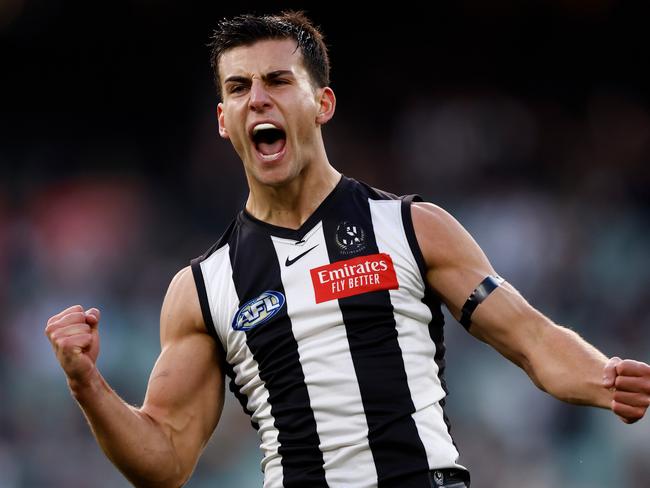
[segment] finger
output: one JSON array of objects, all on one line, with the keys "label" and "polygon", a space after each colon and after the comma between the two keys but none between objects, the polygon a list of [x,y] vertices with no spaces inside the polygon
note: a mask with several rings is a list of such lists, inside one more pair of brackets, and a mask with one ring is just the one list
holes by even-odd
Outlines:
[{"label": "finger", "polygon": [[643,393],[630,392],[620,391],[616,390],[613,395],[613,399],[618,403],[627,405],[635,407],[642,407],[647,408],[650,404],[650,396]]},{"label": "finger", "polygon": [[51,323],[46,327],[45,332],[47,335],[51,335],[55,331],[59,329],[70,325],[77,324],[82,324],[86,323],[86,319],[85,314],[81,311],[75,311],[61,317],[57,320]]},{"label": "finger", "polygon": [[99,322],[101,315],[99,309],[95,308],[91,308],[85,312],[85,316],[86,320],[87,323],[92,326],[96,326]]},{"label": "finger", "polygon": [[645,408],[641,407],[635,407],[620,403],[613,400],[611,406],[612,411],[622,419],[626,423],[633,423],[642,418],[646,410]]},{"label": "finger", "polygon": [[650,377],[650,365],[636,360],[627,359],[622,361],[616,365],[616,369],[617,375],[632,376],[646,376]]},{"label": "finger", "polygon": [[613,357],[609,359],[604,368],[603,375],[603,384],[606,388],[610,388],[614,386],[617,374],[616,367],[622,360],[618,357]]},{"label": "finger", "polygon": [[61,339],[60,344],[60,350],[63,356],[67,356],[79,354],[81,353],[91,345],[92,341],[92,334],[79,334]]},{"label": "finger", "polygon": [[89,325],[84,323],[85,324],[80,324],[70,325],[66,327],[60,328],[55,331],[51,334],[51,340],[56,342],[63,338],[70,337],[75,335],[84,334],[90,334],[91,329]]},{"label": "finger", "polygon": [[650,378],[645,378],[634,376],[618,376],[615,381],[614,385],[617,391],[634,392],[645,392],[646,394],[650,394]]},{"label": "finger", "polygon": [[58,320],[65,315],[69,313],[74,311],[75,312],[83,311],[83,307],[80,305],[75,305],[70,307],[69,307],[55,315],[54,315],[48,319],[47,324],[47,325]]}]

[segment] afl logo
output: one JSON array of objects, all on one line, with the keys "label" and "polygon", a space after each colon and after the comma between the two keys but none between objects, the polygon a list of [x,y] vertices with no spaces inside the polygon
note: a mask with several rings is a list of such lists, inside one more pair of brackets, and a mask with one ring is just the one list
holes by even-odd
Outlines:
[{"label": "afl logo", "polygon": [[247,302],[238,310],[233,319],[232,324],[233,329],[239,331],[248,331],[268,321],[281,310],[285,302],[285,298],[282,293],[275,291],[267,290],[257,297]]},{"label": "afl logo", "polygon": [[340,250],[341,254],[348,255],[363,251],[366,247],[365,240],[365,232],[361,226],[345,221],[337,226],[335,239],[336,243]]}]

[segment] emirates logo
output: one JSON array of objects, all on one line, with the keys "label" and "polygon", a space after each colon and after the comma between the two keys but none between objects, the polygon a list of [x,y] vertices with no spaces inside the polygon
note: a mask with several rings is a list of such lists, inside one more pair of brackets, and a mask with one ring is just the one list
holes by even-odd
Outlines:
[{"label": "emirates logo", "polygon": [[380,290],[397,289],[399,286],[393,262],[389,254],[382,253],[362,256],[321,266],[310,270],[316,303],[320,303],[332,300]]}]

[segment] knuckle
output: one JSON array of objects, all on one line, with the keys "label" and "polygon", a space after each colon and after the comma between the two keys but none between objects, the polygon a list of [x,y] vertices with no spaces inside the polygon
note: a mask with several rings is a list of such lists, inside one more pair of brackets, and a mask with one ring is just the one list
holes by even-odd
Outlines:
[{"label": "knuckle", "polygon": [[57,324],[60,323],[61,319],[60,317],[58,318],[51,320],[53,321],[48,322],[48,328],[52,328],[56,327]]},{"label": "knuckle", "polygon": [[64,355],[69,355],[77,350],[80,346],[80,342],[82,342],[81,337],[65,337],[67,338],[62,338],[60,343],[61,345],[61,349]]},{"label": "knuckle", "polygon": [[59,348],[64,355],[67,354],[70,348],[70,342],[67,338],[62,338],[56,340],[57,344]]},{"label": "knuckle", "polygon": [[72,320],[82,322],[85,320],[85,316],[83,312],[77,311],[78,312],[74,312],[69,315],[71,321]]}]

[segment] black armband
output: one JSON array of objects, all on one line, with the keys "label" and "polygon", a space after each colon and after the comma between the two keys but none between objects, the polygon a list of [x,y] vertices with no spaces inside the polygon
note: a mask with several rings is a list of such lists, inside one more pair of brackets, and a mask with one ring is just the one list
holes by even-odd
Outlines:
[{"label": "black armband", "polygon": [[479,284],[466,301],[462,308],[460,322],[468,331],[471,325],[471,317],[477,306],[481,303],[497,288],[504,282],[503,278],[489,275]]}]

